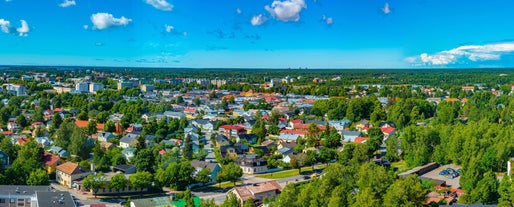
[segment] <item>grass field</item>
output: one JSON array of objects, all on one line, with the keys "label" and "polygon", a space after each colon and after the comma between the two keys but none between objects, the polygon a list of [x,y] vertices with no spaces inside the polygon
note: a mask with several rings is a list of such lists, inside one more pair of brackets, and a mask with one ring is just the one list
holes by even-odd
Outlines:
[{"label": "grass field", "polygon": [[[292,169],[290,170],[286,170],[278,172],[271,173],[258,175],[256,177],[262,178],[273,179],[278,179],[296,176],[300,174],[299,173],[297,169]],[[305,167],[301,169],[301,174],[311,174],[312,172],[312,167]],[[318,165],[320,166],[316,166],[315,169],[323,169],[327,166],[325,165]]]}]

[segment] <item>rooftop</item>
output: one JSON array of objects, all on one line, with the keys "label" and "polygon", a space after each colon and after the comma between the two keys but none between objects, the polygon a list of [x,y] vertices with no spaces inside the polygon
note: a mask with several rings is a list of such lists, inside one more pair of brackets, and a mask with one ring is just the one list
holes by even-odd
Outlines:
[{"label": "rooftop", "polygon": [[274,191],[281,191],[282,188],[281,188],[280,184],[276,181],[268,181],[270,182],[258,183],[256,184],[237,187],[234,188],[234,190],[239,196],[243,201],[258,194],[263,193]]}]

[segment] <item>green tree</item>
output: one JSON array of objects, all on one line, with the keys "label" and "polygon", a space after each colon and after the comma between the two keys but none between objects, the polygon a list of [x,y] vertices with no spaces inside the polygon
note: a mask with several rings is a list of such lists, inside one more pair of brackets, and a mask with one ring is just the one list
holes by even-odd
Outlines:
[{"label": "green tree", "polygon": [[237,197],[234,193],[230,192],[231,193],[228,193],[225,200],[220,206],[221,207],[241,207],[241,203]]},{"label": "green tree", "polygon": [[190,136],[186,135],[186,137],[184,141],[184,145],[182,149],[182,154],[185,159],[190,160],[191,160],[193,156],[193,152],[192,143]]},{"label": "green tree", "polygon": [[176,103],[179,104],[184,103],[184,100],[182,96],[178,96],[176,99]]},{"label": "green tree", "polygon": [[39,169],[36,170],[30,173],[29,177],[27,180],[27,185],[34,185],[32,186],[39,185],[49,185],[50,183],[50,179],[48,174],[45,170]]},{"label": "green tree", "polygon": [[195,207],[194,203],[193,196],[190,189],[188,187],[184,193],[184,197],[183,198],[185,202],[185,207]]},{"label": "green tree", "polygon": [[499,196],[498,193],[498,182],[495,174],[491,171],[485,173],[483,178],[477,183],[476,191],[472,192],[471,198],[472,196],[473,200],[472,202],[479,202],[483,204],[491,204],[496,203]]},{"label": "green tree", "polygon": [[128,184],[128,180],[125,176],[124,174],[116,174],[110,179],[109,184],[109,188],[116,190],[118,192],[126,188]]},{"label": "green tree", "polygon": [[11,163],[16,159],[17,155],[17,149],[15,145],[13,144],[12,143],[10,139],[5,137],[2,135],[0,135],[0,150],[9,156],[9,163]]},{"label": "green tree", "polygon": [[144,172],[138,172],[134,174],[132,174],[129,178],[129,182],[132,187],[137,189],[137,188],[141,189],[140,191],[142,196],[143,187],[144,188],[149,188],[151,185],[153,181],[153,177],[151,173],[143,171]]},{"label": "green tree", "polygon": [[75,125],[75,124],[68,119],[69,120],[65,120],[60,126],[59,129],[56,134],[55,144],[54,142],[54,144],[65,149],[68,149],[68,147],[70,144],[70,140],[71,136],[70,136],[73,132],[76,126]]},{"label": "green tree", "polygon": [[135,164],[136,166],[136,170],[139,172],[145,171],[148,172],[155,172],[154,170],[154,166],[156,159],[156,152],[151,148],[147,148],[145,149],[140,150],[142,151],[138,151],[134,159]]},{"label": "green tree", "polygon": [[87,139],[88,139],[87,135],[84,131],[84,130],[75,126],[74,125],[73,130],[73,131],[71,135],[70,142],[68,149],[71,154],[76,155],[84,160],[89,158],[91,150],[91,146],[87,146]]},{"label": "green tree", "polygon": [[88,120],[88,115],[86,111],[85,110],[81,110],[81,111],[77,116],[76,118],[79,120],[86,121]]},{"label": "green tree", "polygon": [[214,199],[205,199],[207,200],[202,199],[201,202],[200,207],[218,207],[215,202]]},{"label": "green tree", "polygon": [[195,177],[195,181],[198,183],[202,183],[203,184],[207,183],[211,181],[210,174],[211,176],[211,172],[209,168],[203,168],[202,170],[197,173]]},{"label": "green tree", "polygon": [[237,165],[235,163],[231,162],[231,163],[222,166],[221,170],[218,174],[218,177],[215,179],[219,182],[223,180],[225,180],[232,181],[235,187],[236,183],[236,182],[243,174],[242,169]]},{"label": "green tree", "polygon": [[20,125],[21,128],[23,128],[27,126],[28,126],[28,122],[25,116],[21,114],[16,118],[16,122],[19,126]]},{"label": "green tree", "polygon": [[303,153],[299,153],[301,154],[294,155],[290,155],[290,164],[292,168],[298,169],[299,174],[301,174],[301,168],[306,165],[307,159],[307,155]]},{"label": "green tree", "polygon": [[114,122],[109,120],[109,122],[108,120],[104,126],[104,131],[111,132],[116,132],[116,126]]},{"label": "green tree", "polygon": [[425,197],[426,191],[423,187],[417,176],[409,176],[409,177],[395,181],[388,189],[387,192],[384,196],[384,206],[389,207],[389,206],[393,207],[402,207],[423,206],[425,202]]},{"label": "green tree", "polygon": [[245,201],[243,207],[257,207],[254,202],[252,198],[251,197]]},{"label": "green tree", "polygon": [[97,132],[97,128],[96,126],[97,124],[95,120],[90,120],[87,125],[86,130],[87,135],[92,135],[96,133]]},{"label": "green tree", "polygon": [[95,174],[91,174],[84,178],[83,183],[84,188],[92,190],[95,197],[96,198],[98,190],[101,188],[105,187],[105,186],[107,182],[105,177],[103,173],[93,173]]}]

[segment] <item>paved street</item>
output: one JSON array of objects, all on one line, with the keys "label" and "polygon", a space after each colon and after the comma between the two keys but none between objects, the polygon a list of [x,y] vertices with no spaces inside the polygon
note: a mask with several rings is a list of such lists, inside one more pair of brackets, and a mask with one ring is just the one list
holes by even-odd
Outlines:
[{"label": "paved street", "polygon": [[52,182],[51,185],[56,191],[68,191],[74,198],[77,205],[78,206],[88,206],[91,204],[105,204],[109,207],[121,207],[120,202],[125,199],[89,199],[89,198],[94,196],[90,194],[84,194],[84,192],[78,191],[74,189],[69,189],[56,183]]}]

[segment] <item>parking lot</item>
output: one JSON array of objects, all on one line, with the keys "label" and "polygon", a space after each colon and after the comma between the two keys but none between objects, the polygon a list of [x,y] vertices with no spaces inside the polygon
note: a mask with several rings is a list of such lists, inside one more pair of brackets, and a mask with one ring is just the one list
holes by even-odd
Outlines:
[{"label": "parking lot", "polygon": [[459,188],[460,186],[459,182],[460,180],[460,176],[456,177],[452,179],[451,178],[440,175],[440,172],[447,169],[447,168],[451,168],[455,170],[457,170],[461,169],[461,167],[457,165],[451,164],[447,164],[449,165],[444,165],[437,168],[431,171],[420,176],[421,177],[430,179],[441,180],[446,181],[446,185],[450,186],[453,188]]}]

